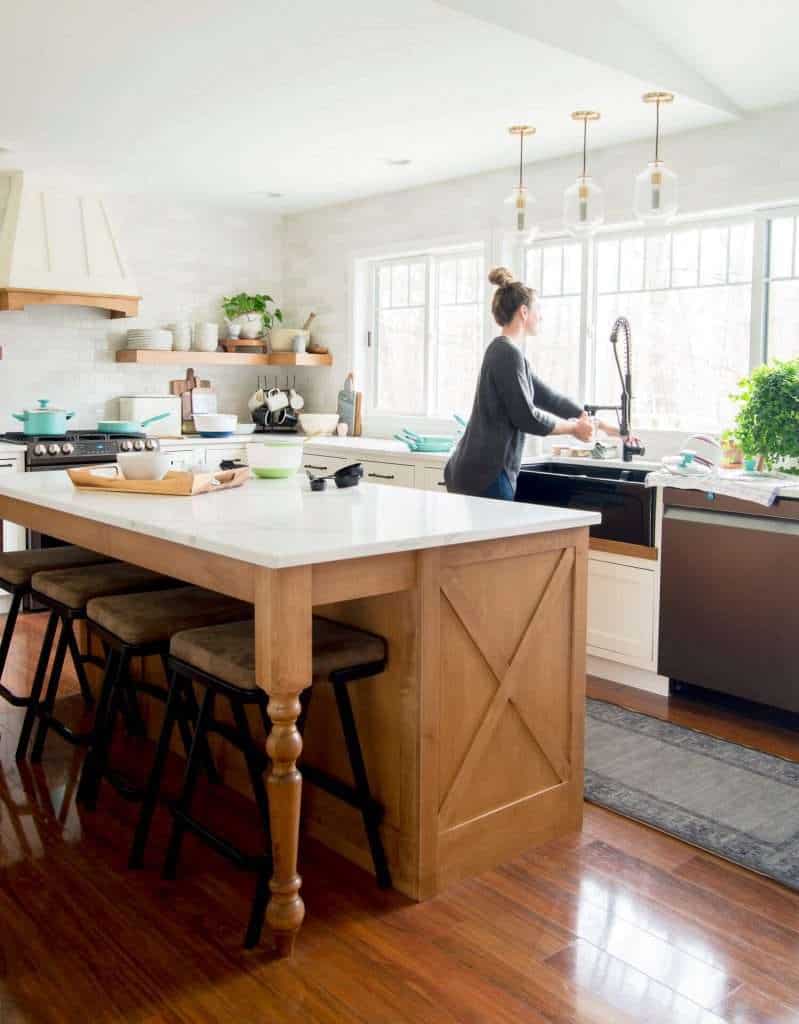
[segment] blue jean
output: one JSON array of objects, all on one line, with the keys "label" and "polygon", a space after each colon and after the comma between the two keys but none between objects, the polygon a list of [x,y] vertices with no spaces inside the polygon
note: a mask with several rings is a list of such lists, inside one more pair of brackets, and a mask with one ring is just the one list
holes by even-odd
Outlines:
[{"label": "blue jean", "polygon": [[484,493],[484,497],[488,498],[513,501],[515,498],[515,492],[504,469],[496,479]]}]

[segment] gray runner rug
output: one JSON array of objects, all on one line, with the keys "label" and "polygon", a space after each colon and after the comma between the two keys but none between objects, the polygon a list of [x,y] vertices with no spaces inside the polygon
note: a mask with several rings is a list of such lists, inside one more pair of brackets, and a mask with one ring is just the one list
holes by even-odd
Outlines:
[{"label": "gray runner rug", "polygon": [[772,878],[794,889],[799,889],[799,764],[601,701],[587,699],[585,798],[620,814],[633,818]]}]

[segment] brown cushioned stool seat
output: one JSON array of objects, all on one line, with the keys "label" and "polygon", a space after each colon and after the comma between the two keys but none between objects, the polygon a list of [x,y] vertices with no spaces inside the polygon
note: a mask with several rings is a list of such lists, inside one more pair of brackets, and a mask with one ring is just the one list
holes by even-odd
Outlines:
[{"label": "brown cushioned stool seat", "polygon": [[6,553],[0,554],[0,586],[6,581],[15,586],[23,586],[30,583],[31,577],[37,572],[80,566],[91,565],[109,561],[108,557],[76,546],[59,546],[55,547]]},{"label": "brown cushioned stool seat", "polygon": [[[94,564],[107,561],[106,557],[76,546],[59,546],[37,550],[0,553],[0,588],[12,593],[11,603],[6,619],[0,644],[0,681],[3,675],[18,616],[24,599],[30,592],[32,575],[43,570]],[[0,696],[16,707],[29,707],[32,697],[18,695],[0,683]]]},{"label": "brown cushioned stool seat", "polygon": [[109,595],[130,593],[137,590],[152,590],[170,586],[174,582],[168,577],[137,566],[122,562],[109,562],[101,564],[87,566],[78,571],[66,569],[35,573],[32,580],[32,591],[73,610],[83,610],[92,599]]},{"label": "brown cushioned stool seat", "polygon": [[[49,729],[53,727],[68,743],[85,744],[91,740],[91,733],[76,733],[56,718],[53,713],[66,652],[70,651],[86,703],[94,703],[83,664],[96,659],[80,653],[73,629],[74,621],[86,618],[86,605],[94,598],[105,595],[154,590],[176,585],[169,577],[124,562],[105,561],[97,564],[88,564],[37,572],[31,577],[30,589],[36,599],[50,608],[50,615],[31,691],[31,699],[21,731],[17,749],[17,759],[25,758],[34,723],[38,720],[39,724],[31,755],[33,761],[40,761]],[[61,630],[44,699],[40,704],[50,654],[59,622]],[[129,713],[134,717],[136,710],[132,703]]]},{"label": "brown cushioned stool seat", "polygon": [[[164,878],[175,877],[184,833],[190,831],[239,866],[257,873],[256,887],[244,944],[251,948],[260,939],[272,870],[268,796],[263,777],[268,765],[263,742],[253,741],[245,706],[257,705],[265,728],[270,729],[267,693],[255,683],[255,649],[254,622],[250,620],[175,633],[170,646],[170,696],[145,803],[151,816],[172,731],[172,690],[181,679],[189,679],[205,689],[180,797],[173,809],[173,827],[164,866]],[[379,886],[390,887],[391,878],[379,828],[384,810],[372,797],[347,684],[380,674],[385,669],[387,648],[382,637],[319,617],[313,617],[313,682],[300,697],[302,711],[296,726],[302,734],[313,691],[322,683],[332,683],[354,785],[333,777],[310,764],[302,764],[302,773],[308,781],[361,811]],[[198,776],[198,744],[209,732],[218,734],[243,752],[266,841],[266,851],[261,854],[247,854],[192,816],[191,807]],[[233,720],[219,720],[213,715],[216,698],[228,701]],[[150,817],[146,817],[138,842],[145,843]]]},{"label": "brown cushioned stool seat", "polygon": [[[172,638],[170,652],[172,656],[209,675],[214,676],[233,686],[248,690],[256,686],[255,667],[254,624],[251,620],[176,633]],[[319,617],[313,617],[313,676],[318,679],[326,678],[339,670],[345,670],[356,664],[366,664],[383,661],[386,657],[386,641],[381,637]]]},{"label": "brown cushioned stool seat", "polygon": [[204,624],[211,627],[219,623],[227,623],[252,615],[252,605],[199,587],[184,587],[157,592],[102,597],[91,600],[87,606],[87,615],[90,621],[111,633],[127,645],[147,645],[168,642],[179,631],[192,630]]}]

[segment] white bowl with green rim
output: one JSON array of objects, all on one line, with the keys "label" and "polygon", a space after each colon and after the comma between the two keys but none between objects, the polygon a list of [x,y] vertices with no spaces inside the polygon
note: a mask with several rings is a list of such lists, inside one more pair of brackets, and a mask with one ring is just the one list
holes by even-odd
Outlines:
[{"label": "white bowl with green rim", "polygon": [[247,462],[256,477],[268,479],[285,478],[295,475],[301,467],[304,438],[292,435],[266,435],[257,442],[247,444]]}]

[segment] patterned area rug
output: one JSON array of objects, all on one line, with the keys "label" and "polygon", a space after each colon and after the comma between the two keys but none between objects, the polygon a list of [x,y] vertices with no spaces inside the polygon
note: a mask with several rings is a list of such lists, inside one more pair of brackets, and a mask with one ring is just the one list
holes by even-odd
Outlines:
[{"label": "patterned area rug", "polygon": [[585,799],[638,820],[799,890],[799,764],[601,701],[587,699],[587,715]]}]

